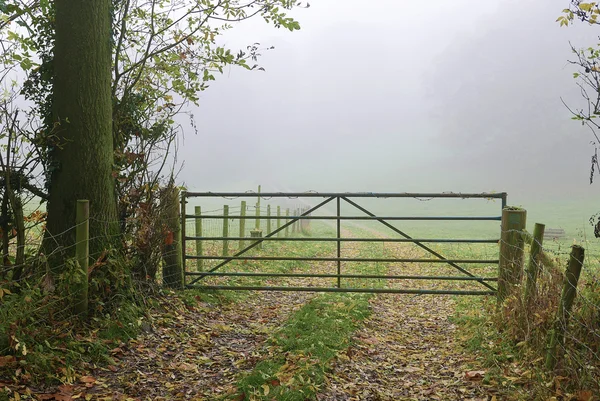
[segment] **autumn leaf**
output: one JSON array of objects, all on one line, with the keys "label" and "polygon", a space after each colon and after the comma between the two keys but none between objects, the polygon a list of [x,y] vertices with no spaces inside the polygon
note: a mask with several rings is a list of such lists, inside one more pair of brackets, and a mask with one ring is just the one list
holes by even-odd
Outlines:
[{"label": "autumn leaf", "polygon": [[467,371],[465,374],[465,378],[470,381],[475,381],[482,380],[486,372],[482,370],[478,370],[476,371]]},{"label": "autumn leaf", "polygon": [[0,367],[4,367],[10,365],[15,362],[16,362],[16,358],[15,357],[11,355],[6,355],[8,356],[0,356]]},{"label": "autumn leaf", "polygon": [[592,399],[593,395],[592,391],[586,390],[581,390],[583,391],[579,391],[576,395],[576,401],[589,401]]},{"label": "autumn leaf", "polygon": [[267,396],[268,396],[268,395],[270,391],[269,385],[268,384],[264,384],[261,386],[264,392],[264,395]]}]

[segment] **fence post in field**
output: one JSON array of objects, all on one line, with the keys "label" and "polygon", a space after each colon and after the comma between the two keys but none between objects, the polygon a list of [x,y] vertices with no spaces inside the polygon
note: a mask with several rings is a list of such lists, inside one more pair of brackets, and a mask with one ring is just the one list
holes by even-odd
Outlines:
[{"label": "fence post in field", "polygon": [[267,205],[267,234],[270,234],[272,230],[271,229],[271,205]]},{"label": "fence post in field", "polygon": [[73,304],[74,302],[74,313],[81,318],[86,319],[88,316],[88,278],[89,256],[89,200],[78,200],[76,210],[76,244],[75,249],[78,268],[75,272],[78,276],[74,283],[72,290],[74,295]]},{"label": "fence post in field", "polygon": [[[202,237],[203,228],[202,227],[201,210],[201,206],[195,206],[195,237]],[[203,256],[203,245],[202,240],[196,239],[195,243],[196,247],[196,256]],[[197,259],[196,262],[197,271],[199,272],[203,271],[203,259]]]},{"label": "fence post in field", "polygon": [[559,358],[558,352],[564,347],[564,339],[569,317],[576,294],[576,290],[582,267],[584,258],[584,248],[577,245],[573,245],[571,251],[568,266],[565,275],[561,297],[556,318],[553,327],[549,332],[549,345],[546,357],[546,368],[551,371],[555,368]]},{"label": "fence post in field", "polygon": [[260,230],[260,223],[261,223],[259,218],[261,214],[260,207],[260,197],[261,187],[259,184],[258,189],[258,196],[255,209],[255,217],[256,215],[255,224],[255,230]]},{"label": "fence post in field", "polygon": [[[294,221],[291,225],[291,231],[293,235],[296,231],[297,225],[297,221]],[[292,215],[295,216],[297,215],[296,209],[295,209],[292,211]]]},{"label": "fence post in field", "polygon": [[179,189],[173,186],[169,186],[164,190],[161,202],[164,206],[165,224],[167,228],[167,236],[164,242],[162,254],[163,260],[163,283],[170,288],[183,288],[183,274],[184,272],[182,248],[185,242],[183,238],[185,234],[183,221],[185,221],[185,192],[181,193],[181,202]]},{"label": "fence post in field", "polygon": [[[281,207],[279,206],[277,206],[277,228],[278,230],[281,226]],[[280,237],[282,236],[282,232],[280,230],[277,234],[278,237]]]},{"label": "fence post in field", "polygon": [[241,210],[240,215],[241,217],[239,221],[239,237],[243,239],[239,239],[239,248],[240,250],[244,248],[244,246],[245,242],[243,238],[245,237],[245,226],[246,218],[245,220],[246,212],[246,201],[241,201]]},{"label": "fence post in field", "polygon": [[529,306],[536,296],[536,285],[541,259],[542,246],[545,227],[545,224],[535,223],[533,234],[533,238],[530,249],[530,255],[526,275],[525,304]]},{"label": "fence post in field", "polygon": [[[289,217],[290,213],[289,208],[286,208],[286,217],[285,222],[288,223],[289,221]],[[289,226],[286,226],[285,231],[285,236],[286,238],[289,237]]]},{"label": "fence post in field", "polygon": [[228,245],[229,245],[227,237],[229,236],[229,225],[228,223],[229,207],[228,205],[224,205],[223,210],[223,231],[222,229],[223,245],[222,256],[228,256],[229,252]]},{"label": "fence post in field", "polygon": [[502,210],[501,231],[499,266],[498,291],[497,295],[499,304],[503,302],[512,289],[516,285],[522,280],[523,271],[524,239],[522,233],[526,225],[526,210],[518,208],[507,207]]}]

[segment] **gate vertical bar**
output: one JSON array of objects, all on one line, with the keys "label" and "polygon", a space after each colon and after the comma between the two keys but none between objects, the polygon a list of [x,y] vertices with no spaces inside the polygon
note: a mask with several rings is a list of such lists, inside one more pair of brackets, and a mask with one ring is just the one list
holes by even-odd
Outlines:
[{"label": "gate vertical bar", "polygon": [[[195,233],[196,237],[202,237],[202,233],[203,231],[202,227],[201,210],[201,206],[195,206]],[[196,256],[203,256],[203,241],[199,239],[196,239]],[[203,259],[197,259],[196,264],[197,271],[200,272],[203,270]],[[182,241],[185,241],[185,237],[182,237]]]},{"label": "gate vertical bar", "polygon": [[[241,238],[245,237],[246,209],[246,201],[241,201],[241,208],[240,215],[241,217],[239,223],[239,237]],[[243,249],[245,245],[245,243],[244,239],[240,239],[239,242],[239,249]]]},{"label": "gate vertical bar", "polygon": [[[289,208],[286,208],[286,216],[285,223],[287,224],[289,221],[289,217],[290,213]],[[285,231],[285,236],[286,238],[289,237],[289,226],[286,226]]]},{"label": "gate vertical bar", "polygon": [[[278,204],[277,209],[277,230],[279,230],[281,226],[281,208]],[[281,237],[282,233],[283,232],[279,231],[277,233],[277,237]]]},{"label": "gate vertical bar", "polygon": [[337,275],[338,273],[337,282],[337,287],[341,289],[341,277],[340,279],[341,271],[341,262],[339,259],[341,256],[341,218],[340,220],[341,215],[340,211],[341,207],[341,201],[340,197],[336,197],[337,205],[337,259],[338,257],[337,266]]},{"label": "gate vertical bar", "polygon": [[228,229],[228,221],[229,207],[228,205],[224,205],[223,210],[223,233],[222,231],[223,237],[223,256],[228,256],[228,241],[227,237],[229,236]]},{"label": "gate vertical bar", "polygon": [[267,230],[266,234],[270,234],[271,230],[271,205],[267,205]]}]

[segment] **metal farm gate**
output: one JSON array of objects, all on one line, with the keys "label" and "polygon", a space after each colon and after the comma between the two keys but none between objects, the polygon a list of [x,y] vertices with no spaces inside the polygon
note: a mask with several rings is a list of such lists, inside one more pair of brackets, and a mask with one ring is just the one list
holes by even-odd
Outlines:
[{"label": "metal farm gate", "polygon": [[[499,238],[484,239],[414,238],[390,222],[409,221],[497,221],[499,236],[502,210],[506,205],[507,193],[462,194],[458,193],[256,193],[182,192],[182,239],[184,266],[188,265],[184,274],[186,287],[219,290],[263,290],[288,291],[345,292],[476,295],[496,295],[497,269],[494,277],[482,277],[473,273],[469,266],[480,264],[497,267],[499,262],[497,255],[492,259],[447,258],[427,244],[443,243],[492,244],[499,242]],[[273,199],[324,198],[320,203],[283,218],[284,222],[263,236],[259,231],[253,237],[222,235],[203,236],[201,229],[196,235],[187,234],[186,223],[193,221],[238,221],[240,225],[246,220],[268,220],[269,228],[273,220],[280,218],[270,213],[263,215],[259,213],[247,215],[243,212],[238,215],[229,214],[229,207],[215,215],[186,214],[186,205],[191,198],[220,198],[231,199],[258,198],[263,199]],[[357,200],[366,198],[469,199],[501,199],[498,215],[490,216],[378,216],[359,204]],[[459,274],[442,276],[430,275],[357,274],[345,272],[345,266],[356,262],[439,264],[449,266]],[[406,243],[413,244],[425,251],[429,258],[414,258],[343,256],[342,244],[361,242]],[[355,288],[342,285],[342,279],[412,280],[465,281],[476,283],[479,289],[375,288]],[[305,261],[317,263],[330,262],[334,267],[331,271],[323,273],[309,272],[223,271],[225,266],[236,262],[241,263],[252,261]],[[328,242],[336,244],[335,256],[323,256],[286,254],[286,249],[282,249],[283,255],[263,255],[250,252],[265,243],[299,242],[298,241]],[[332,279],[335,284],[327,286],[261,285],[239,285],[228,283],[208,286],[203,281],[214,277],[235,278],[245,277],[260,278],[285,278],[289,279],[306,278]],[[392,238],[343,237],[342,232],[343,221],[357,221],[378,222],[397,236]],[[289,236],[281,237],[282,232],[295,224],[311,221],[329,221],[336,233],[334,237]],[[197,251],[206,241],[238,241],[240,245],[236,252],[210,255],[190,252],[194,243]],[[351,206],[356,215],[342,214],[342,204]],[[199,264],[195,272],[189,267],[194,259]],[[215,263],[205,269],[200,269],[201,262]],[[331,213],[332,205],[336,213]]]}]

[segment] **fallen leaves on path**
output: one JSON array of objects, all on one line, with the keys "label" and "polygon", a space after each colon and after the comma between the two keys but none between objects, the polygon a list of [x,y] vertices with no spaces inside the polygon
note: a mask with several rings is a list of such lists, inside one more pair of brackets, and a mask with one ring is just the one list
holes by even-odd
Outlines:
[{"label": "fallen leaves on path", "polygon": [[[375,296],[370,300],[373,311],[362,329],[358,330],[354,338],[354,344],[346,352],[339,355],[317,400],[322,401],[349,401],[458,400],[487,401],[495,397],[496,390],[485,380],[485,371],[474,366],[473,356],[463,352],[457,338],[456,326],[448,319],[454,312],[454,304],[450,296],[384,294]],[[405,264],[397,263],[389,266],[388,273],[398,275],[452,275],[452,268],[442,265]],[[395,283],[387,283],[395,288],[448,288],[448,284],[454,287],[458,283],[442,283],[408,280]],[[395,257],[423,257],[423,251],[399,244],[386,244],[386,252]]]},{"label": "fallen leaves on path", "polygon": [[460,351],[455,340],[455,327],[447,318],[452,312],[452,301],[447,297],[433,296],[380,295],[372,299],[373,314],[366,322],[365,327],[356,334],[355,343],[346,353],[339,356],[325,386],[326,390],[318,396],[319,400],[487,400],[492,387],[482,384],[485,371],[471,369],[472,358]]}]

